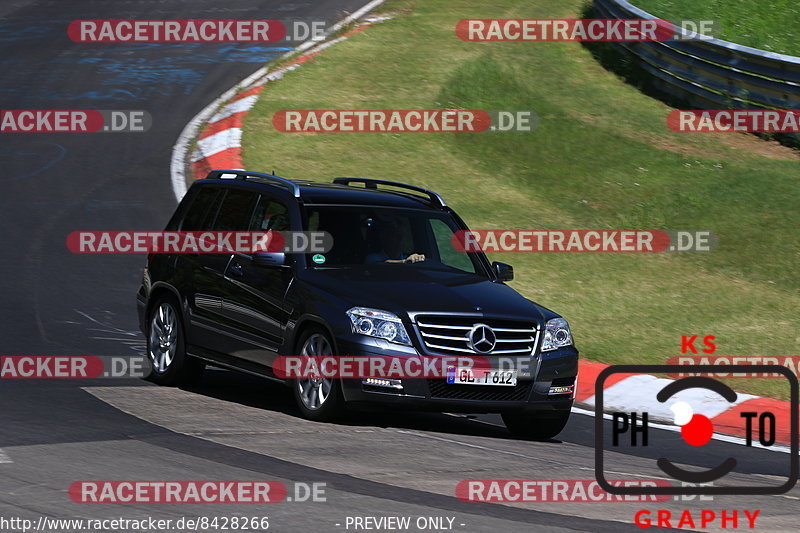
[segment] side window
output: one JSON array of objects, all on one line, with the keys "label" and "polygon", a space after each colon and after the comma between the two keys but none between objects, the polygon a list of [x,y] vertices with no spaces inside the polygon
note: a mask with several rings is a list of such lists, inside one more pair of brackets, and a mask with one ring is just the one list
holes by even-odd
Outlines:
[{"label": "side window", "polygon": [[181,231],[201,231],[209,229],[219,206],[219,202],[223,195],[223,190],[218,188],[212,188],[206,186],[200,190],[194,199],[185,216],[181,225]]},{"label": "side window", "polygon": [[220,208],[212,227],[213,230],[220,231],[247,231],[258,194],[248,191],[233,189],[228,189],[223,200]]},{"label": "side window", "polygon": [[288,209],[286,205],[268,196],[262,195],[259,200],[250,222],[249,227],[249,231],[288,231],[291,229]]},{"label": "side window", "polygon": [[476,273],[475,266],[472,262],[467,254],[456,250],[452,243],[453,231],[444,221],[437,219],[430,219],[431,229],[433,233],[439,253],[441,263],[460,270],[471,273]]}]

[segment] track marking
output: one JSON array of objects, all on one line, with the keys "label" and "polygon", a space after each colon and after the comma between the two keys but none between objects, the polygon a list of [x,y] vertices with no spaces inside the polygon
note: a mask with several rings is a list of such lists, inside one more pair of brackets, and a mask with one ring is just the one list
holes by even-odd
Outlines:
[{"label": "track marking", "polygon": [[0,450],[0,464],[6,464],[13,463],[13,461],[1,448]]}]

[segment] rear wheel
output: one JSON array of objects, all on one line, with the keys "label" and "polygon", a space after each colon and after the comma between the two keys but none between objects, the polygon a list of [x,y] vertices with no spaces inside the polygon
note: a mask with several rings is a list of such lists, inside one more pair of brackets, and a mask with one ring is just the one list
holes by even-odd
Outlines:
[{"label": "rear wheel", "polygon": [[173,298],[164,298],[156,302],[151,311],[148,324],[147,347],[148,358],[151,367],[150,380],[161,385],[171,386],[190,383],[196,381],[202,374],[204,366],[201,362],[188,356],[185,352],[184,333],[177,305]]},{"label": "rear wheel", "polygon": [[[344,412],[344,400],[339,381],[331,378],[320,377],[316,378],[309,377],[293,380],[292,388],[295,399],[302,414],[305,418],[318,421],[330,421],[339,417]],[[300,357],[328,357],[333,355],[333,346],[327,334],[320,329],[315,328],[306,331],[302,336],[298,344]]]},{"label": "rear wheel", "polygon": [[566,411],[555,415],[530,414],[526,413],[502,413],[502,418],[508,430],[516,436],[528,440],[548,440],[553,438],[559,434],[565,427],[570,415],[570,411]]}]

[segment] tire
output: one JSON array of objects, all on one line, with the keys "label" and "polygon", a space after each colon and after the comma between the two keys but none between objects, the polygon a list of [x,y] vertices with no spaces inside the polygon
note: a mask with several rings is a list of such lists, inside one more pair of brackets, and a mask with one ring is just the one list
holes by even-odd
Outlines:
[{"label": "tire", "polygon": [[151,310],[148,318],[147,339],[147,353],[150,366],[150,372],[148,379],[160,385],[171,386],[190,384],[196,382],[202,374],[205,364],[187,355],[185,351],[185,334],[175,298],[165,297],[156,301]]},{"label": "tire", "polygon": [[[290,383],[296,403],[303,417],[315,421],[332,421],[338,419],[345,412],[345,403],[339,380],[328,378],[321,378],[317,379],[307,378],[291,380]],[[300,356],[328,356],[333,355],[333,345],[328,334],[320,328],[309,328],[302,334],[298,343],[296,352]]]},{"label": "tire", "polygon": [[570,411],[566,411],[555,415],[547,414],[549,415],[518,413],[502,413],[502,418],[508,430],[517,437],[527,440],[534,440],[539,441],[552,439],[560,433],[566,425],[570,415]]}]

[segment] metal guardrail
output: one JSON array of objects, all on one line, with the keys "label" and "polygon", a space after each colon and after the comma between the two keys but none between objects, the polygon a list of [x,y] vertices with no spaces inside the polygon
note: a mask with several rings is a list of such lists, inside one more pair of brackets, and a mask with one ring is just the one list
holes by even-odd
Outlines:
[{"label": "metal guardrail", "polygon": [[[800,58],[756,49],[713,38],[700,40],[637,42],[621,42],[617,43],[639,59],[639,66],[653,76],[653,83],[656,88],[702,109],[800,109]],[[634,6],[625,0],[593,0],[594,13],[598,18],[619,19],[653,19],[659,18]],[[785,134],[795,140],[800,140],[800,134]]]}]

